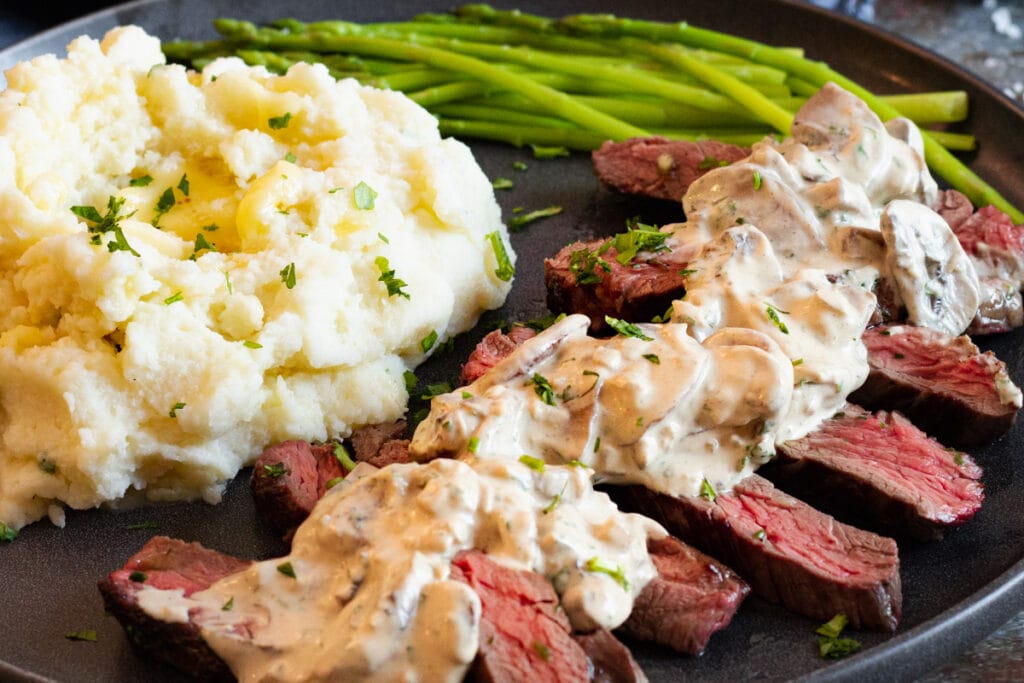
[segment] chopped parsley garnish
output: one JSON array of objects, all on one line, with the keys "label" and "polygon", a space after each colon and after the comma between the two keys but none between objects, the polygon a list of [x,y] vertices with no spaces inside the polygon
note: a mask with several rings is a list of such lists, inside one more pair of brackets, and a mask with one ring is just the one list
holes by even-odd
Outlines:
[{"label": "chopped parsley garnish", "polygon": [[212,223],[200,228],[204,231],[209,232],[214,232],[220,229],[216,223]]},{"label": "chopped parsley garnish", "polygon": [[509,219],[508,226],[510,230],[516,230],[540,219],[560,214],[563,210],[561,206],[556,205],[552,205],[547,207],[516,215]]},{"label": "chopped parsley garnish", "polygon": [[418,380],[414,372],[407,370],[403,372],[403,378],[407,392],[411,394],[415,388],[418,382]]},{"label": "chopped parsley garnish", "polygon": [[129,181],[129,186],[134,187],[145,187],[152,183],[153,177],[147,174],[139,177],[133,178]]},{"label": "chopped parsley garnish", "polygon": [[958,451],[953,451],[953,457],[954,463],[958,466],[963,466],[964,462],[963,454]]},{"label": "chopped parsley garnish", "polygon": [[53,461],[47,458],[41,458],[38,463],[39,469],[45,473],[50,474],[55,474],[57,470],[57,464]]},{"label": "chopped parsley garnish", "polygon": [[177,411],[182,409],[186,407],[186,403],[182,402],[176,402],[172,407],[169,412],[169,417],[173,418],[177,418]]},{"label": "chopped parsley garnish", "polygon": [[291,562],[290,561],[277,565],[276,569],[278,572],[290,578],[295,579],[296,575],[294,568]]},{"label": "chopped parsley garnish", "polygon": [[232,610],[234,603],[234,597],[232,596],[224,604],[221,608],[222,611],[228,611]]},{"label": "chopped parsley garnish", "polygon": [[492,247],[498,267],[495,271],[496,277],[505,282],[510,281],[514,275],[515,271],[508,254],[503,241],[498,231],[494,231],[487,234],[486,238],[490,243]]},{"label": "chopped parsley garnish", "polygon": [[785,311],[780,311],[772,306],[771,304],[766,304],[766,313],[769,320],[784,334],[789,334],[788,326],[779,318],[779,312],[785,313]]},{"label": "chopped parsley garnish", "polygon": [[285,285],[287,289],[291,289],[295,287],[296,283],[296,270],[294,262],[292,262],[285,266],[279,273],[281,280]]},{"label": "chopped parsley garnish", "polygon": [[524,454],[519,457],[519,462],[538,472],[544,472],[545,468],[545,463],[542,459],[532,456]]},{"label": "chopped parsley garnish", "polygon": [[119,223],[121,219],[131,217],[136,212],[123,216],[119,214],[126,199],[112,196],[108,197],[107,213],[101,216],[98,210],[91,206],[72,206],[70,210],[75,215],[89,223],[88,232],[92,235],[91,242],[96,245],[102,244],[102,235],[108,232],[113,232],[113,239],[106,244],[108,251],[128,251],[137,257],[141,255],[129,245]]},{"label": "chopped parsley garnish", "polygon": [[543,514],[548,514],[552,512],[557,508],[561,501],[562,495],[568,482],[566,482],[566,485],[563,485],[562,491],[554,496],[550,502],[542,511]]},{"label": "chopped parsley garnish", "polygon": [[451,392],[451,385],[447,382],[436,383],[428,384],[425,388],[426,393],[420,397],[424,400],[429,400],[436,396]]},{"label": "chopped parsley garnish", "polygon": [[499,177],[492,181],[492,185],[493,189],[500,190],[508,190],[513,188],[514,184],[512,180],[508,178],[503,177]]},{"label": "chopped parsley garnish", "polygon": [[438,334],[436,330],[434,330],[420,340],[420,344],[421,350],[425,353],[431,350],[437,342]]},{"label": "chopped parsley garnish", "polygon": [[545,644],[539,641],[534,641],[533,646],[534,650],[542,660],[547,661],[551,658],[551,651],[549,647]]},{"label": "chopped parsley garnish", "polygon": [[616,259],[621,265],[626,265],[635,258],[638,252],[643,251],[664,252],[670,249],[664,244],[669,234],[659,231],[657,226],[642,224],[637,219],[633,219],[627,223],[627,232],[617,234],[602,246],[601,252],[605,251],[609,245],[614,246],[618,254]]},{"label": "chopped parsley garnish", "polygon": [[0,522],[0,541],[7,542],[11,542],[15,540],[18,534],[17,530],[13,529],[2,522]]},{"label": "chopped parsley garnish", "polygon": [[[294,164],[297,160],[296,154],[289,152],[285,155],[284,159],[286,162]],[[287,216],[287,212],[282,212],[286,214]]]},{"label": "chopped parsley garnish", "polygon": [[352,457],[347,448],[341,443],[336,443],[333,450],[333,454],[339,463],[346,472],[350,472],[356,467],[357,463]]},{"label": "chopped parsley garnish", "polygon": [[563,146],[552,146],[530,145],[533,151],[534,158],[541,159],[548,159],[569,156],[570,152],[569,149]]},{"label": "chopped parsley garnish", "polygon": [[751,536],[756,540],[761,541],[765,540],[766,536],[766,530],[762,528],[754,532]]},{"label": "chopped parsley garnish", "polygon": [[227,290],[229,294],[233,294],[233,286],[231,281],[229,272],[225,271],[224,274],[226,286]]},{"label": "chopped parsley garnish", "polygon": [[798,359],[793,359],[791,362],[793,367],[797,367],[803,364],[804,361],[803,358],[796,358]]},{"label": "chopped parsley garnish", "polygon": [[553,388],[547,379],[540,374],[534,373],[531,380],[534,386],[534,390],[537,396],[545,403],[552,406],[556,405],[555,402],[555,393]]},{"label": "chopped parsley garnish", "polygon": [[650,362],[656,365],[660,365],[660,359],[658,355],[652,353],[650,354],[643,354],[643,358],[647,359]]},{"label": "chopped parsley garnish", "polygon": [[69,640],[92,642],[97,642],[97,634],[95,630],[91,629],[79,629],[66,634],[65,637]]},{"label": "chopped parsley garnish", "polygon": [[386,244],[390,244],[390,240],[387,237],[387,236],[382,233],[378,232],[378,239],[382,242]]},{"label": "chopped parsley garnish", "polygon": [[472,399],[474,396],[471,392],[464,390],[461,393],[461,398],[464,400]]},{"label": "chopped parsley garnish", "polygon": [[472,454],[476,454],[478,450],[479,446],[479,437],[473,436],[469,438],[467,445],[467,451]]},{"label": "chopped parsley garnish", "polygon": [[160,219],[175,206],[176,200],[173,188],[167,187],[163,192],[158,199],[155,207],[153,219],[151,223],[154,227],[158,227]]},{"label": "chopped parsley garnish", "polygon": [[512,163],[512,168],[517,171],[524,171],[528,169],[528,164],[522,161],[516,161]]},{"label": "chopped parsley garnish", "polygon": [[185,197],[189,197],[190,188],[190,184],[187,178],[187,174],[183,174],[178,183],[177,188]]},{"label": "chopped parsley garnish", "polygon": [[375,206],[375,200],[379,194],[374,189],[362,181],[353,189],[353,197],[356,207],[362,210],[372,210]]},{"label": "chopped parsley garnish", "polygon": [[180,291],[178,291],[163,300],[165,305],[170,305],[174,303],[179,302],[184,300],[184,294]]},{"label": "chopped parsley garnish", "polygon": [[814,632],[818,635],[819,653],[822,658],[839,659],[854,653],[860,649],[860,644],[856,639],[839,637],[849,621],[845,614],[838,614],[828,622],[817,628]]},{"label": "chopped parsley garnish", "polygon": [[[577,459],[571,459],[564,464],[569,467],[580,468],[585,468],[589,466]],[[598,442],[600,440],[598,437]]]},{"label": "chopped parsley garnish", "polygon": [[243,344],[246,348],[253,349],[259,349],[263,346],[257,342],[249,340],[244,340]]},{"label": "chopped parsley garnish", "polygon": [[378,268],[381,274],[377,280],[385,284],[387,291],[389,297],[398,295],[410,300],[410,295],[401,288],[408,286],[405,281],[395,277],[395,270],[391,269],[387,258],[379,255],[374,262]]},{"label": "chopped parsley garnish", "polygon": [[717,498],[717,493],[709,481],[705,477],[702,481],[700,489],[700,496],[712,502]]},{"label": "chopped parsley garnish", "polygon": [[290,472],[285,466],[283,462],[279,462],[271,464],[262,464],[260,476],[264,478],[269,478],[276,479],[290,473]]},{"label": "chopped parsley garnish", "polygon": [[134,571],[130,573],[129,578],[130,581],[140,583],[145,582],[148,577],[144,572],[138,571]]},{"label": "chopped parsley garnish", "polygon": [[613,329],[624,336],[636,338],[643,341],[653,341],[653,338],[645,334],[638,325],[619,319],[605,315],[605,322]]},{"label": "chopped parsley garnish", "polygon": [[611,265],[599,255],[603,253],[600,249],[592,251],[584,247],[573,251],[570,255],[569,269],[575,276],[576,284],[581,285],[598,284],[603,280],[596,271],[597,267],[606,272],[611,272]]},{"label": "chopped parsley garnish", "polygon": [[683,269],[678,271],[678,275],[684,278],[699,272],[699,269]]},{"label": "chopped parsley garnish", "polygon": [[213,252],[217,251],[216,246],[212,243],[208,241],[204,234],[198,232],[195,239],[193,252],[189,258],[194,261],[203,251],[209,251]]},{"label": "chopped parsley garnish", "polygon": [[710,155],[704,157],[697,166],[698,170],[709,170],[718,167],[722,167],[730,165],[730,161],[722,160]]},{"label": "chopped parsley garnish", "polygon": [[753,186],[755,190],[760,190],[762,186],[762,177],[759,171],[754,171],[753,176]]},{"label": "chopped parsley garnish", "polygon": [[280,130],[286,128],[289,124],[292,117],[291,112],[287,112],[281,116],[271,117],[268,120],[268,124],[271,129],[276,130]]},{"label": "chopped parsley garnish", "polygon": [[612,567],[604,563],[597,557],[592,557],[586,563],[585,568],[587,571],[606,574],[615,580],[624,590],[628,590],[629,586],[623,569],[620,564]]}]

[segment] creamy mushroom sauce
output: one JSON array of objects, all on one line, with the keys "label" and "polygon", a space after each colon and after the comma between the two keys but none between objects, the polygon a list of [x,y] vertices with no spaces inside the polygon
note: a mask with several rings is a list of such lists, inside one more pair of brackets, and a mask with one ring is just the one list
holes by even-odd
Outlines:
[{"label": "creamy mushroom sauce", "polygon": [[[481,457],[514,457],[521,451],[556,463],[576,459],[593,466],[598,475],[616,482],[640,483],[673,495],[711,495],[728,489],[773,455],[775,443],[801,437],[843,406],[847,395],[862,384],[868,373],[867,352],[860,338],[876,306],[874,287],[883,278],[906,307],[910,321],[957,335],[966,328],[979,306],[977,273],[948,226],[931,208],[938,190],[924,163],[921,135],[911,122],[899,118],[884,125],[857,97],[831,84],[808,101],[795,118],[792,138],[755,143],[749,158],[711,171],[693,183],[682,200],[688,222],[665,227],[670,247],[692,254],[685,298],[674,303],[670,324],[639,326],[651,342],[633,338],[589,339],[572,318],[532,339],[474,385],[434,399],[431,415],[417,429],[410,450],[419,459],[474,452]],[[551,393],[538,391],[539,377],[551,385]]]},{"label": "creamy mushroom sauce", "polygon": [[634,598],[656,573],[646,549],[647,538],[665,536],[662,527],[643,516],[620,512],[604,493],[594,492],[588,468],[529,466],[516,460],[438,460],[422,465],[395,465],[379,470],[364,464],[328,492],[295,535],[290,556],[256,563],[185,599],[180,593],[144,587],[139,593],[140,605],[149,613],[170,621],[194,620],[206,641],[230,666],[241,681],[461,681],[477,652],[480,603],[472,588],[449,578],[450,561],[460,550],[477,548],[504,565],[538,572],[551,580],[574,629],[615,628],[629,616]]}]

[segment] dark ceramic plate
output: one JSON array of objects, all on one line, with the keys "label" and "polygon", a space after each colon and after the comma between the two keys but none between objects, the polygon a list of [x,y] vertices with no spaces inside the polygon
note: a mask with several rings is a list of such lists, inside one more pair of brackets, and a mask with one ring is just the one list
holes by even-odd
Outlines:
[{"label": "dark ceramic plate", "polygon": [[[976,518],[941,542],[902,546],[905,617],[897,634],[856,633],[866,649],[858,655],[835,664],[818,659],[812,623],[752,597],[731,626],[713,638],[706,655],[688,659],[658,648],[635,646],[636,653],[652,681],[691,679],[728,681],[809,677],[815,680],[907,680],[935,667],[997,627],[1024,606],[1024,507],[1021,495],[1024,466],[1024,426],[976,454],[986,471],[987,502]],[[229,488],[222,505],[182,504],[120,512],[106,510],[69,513],[64,530],[42,522],[25,528],[15,543],[0,545],[0,679],[75,681],[177,681],[180,675],[134,654],[117,622],[104,615],[95,580],[119,565],[156,532],[203,543],[224,552],[260,559],[283,553],[284,547],[256,519],[243,473]],[[670,3],[653,0],[628,3],[630,15],[685,21],[777,44],[803,46],[811,57],[825,60],[878,93],[959,88],[969,91],[973,108],[967,128],[980,139],[980,151],[970,159],[972,167],[1019,206],[1024,204],[1024,184],[1018,183],[1024,164],[1024,111],[970,74],[928,52],[866,25],[800,4],[778,1],[716,0]],[[506,214],[515,206],[534,208],[560,203],[565,213],[532,226],[512,238],[521,262],[514,290],[505,308],[487,316],[477,330],[460,338],[453,353],[434,360],[420,372],[432,380],[454,378],[460,360],[494,321],[532,318],[545,311],[541,259],[574,238],[617,232],[627,217],[640,214],[649,222],[679,219],[678,207],[634,203],[599,190],[585,156],[536,162],[524,151],[498,145],[473,143],[473,148],[489,177],[514,176],[516,189],[498,195]],[[451,1],[351,0],[258,0],[240,4],[230,0],[157,0],[107,10],[43,34],[0,53],[0,67],[48,51],[62,52],[68,40],[84,32],[97,37],[116,24],[137,23],[164,39],[210,37],[213,17],[242,15],[258,22],[289,15],[304,19],[392,20],[409,17],[418,10],[446,10]],[[584,11],[627,11],[614,0],[523,2],[518,7],[555,15]],[[989,341],[1020,384],[1024,377],[1020,332]],[[64,634],[83,628],[96,629],[98,642],[72,642]],[[513,171],[514,160],[528,161],[529,171]],[[157,524],[158,531],[131,528],[147,521]]]}]

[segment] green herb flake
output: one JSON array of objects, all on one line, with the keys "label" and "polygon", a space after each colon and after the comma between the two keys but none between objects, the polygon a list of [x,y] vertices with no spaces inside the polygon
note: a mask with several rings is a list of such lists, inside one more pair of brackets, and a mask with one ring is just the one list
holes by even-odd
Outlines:
[{"label": "green herb flake", "polygon": [[534,650],[542,660],[547,661],[551,658],[551,651],[549,647],[545,644],[539,641],[533,641],[533,648]]},{"label": "green herb flake", "polygon": [[602,258],[600,250],[590,250],[584,247],[573,251],[570,255],[569,269],[575,276],[576,284],[581,285],[599,284],[603,279],[597,272],[598,267],[605,272],[611,272],[611,265]]},{"label": "green herb flake", "polygon": [[505,282],[510,281],[514,275],[515,271],[499,231],[494,231],[486,235],[486,239],[490,242],[498,267],[494,272],[496,277]]},{"label": "green herb flake", "polygon": [[762,177],[760,172],[755,170],[753,174],[753,187],[755,191],[760,190],[762,186]]},{"label": "green herb flake", "polygon": [[592,557],[585,563],[585,569],[590,572],[606,574],[612,578],[625,590],[629,590],[629,584],[625,576],[624,570],[619,564],[614,567],[602,562],[598,557]]},{"label": "green herb flake", "polygon": [[214,232],[220,229],[216,223],[212,223],[200,228],[204,231],[209,232]]},{"label": "green herb flake", "polygon": [[699,269],[683,269],[678,271],[678,275],[685,278],[698,272],[699,272]]},{"label": "green herb flake", "polygon": [[57,464],[53,461],[49,459],[44,457],[39,460],[38,463],[39,469],[45,473],[52,475],[56,473],[57,469]]},{"label": "green herb flake", "polygon": [[269,127],[274,130],[280,130],[286,128],[289,124],[292,117],[291,111],[279,116],[269,118],[268,123]]},{"label": "green herb flake", "polygon": [[249,340],[244,340],[243,344],[246,348],[253,349],[259,349],[263,348],[262,345],[257,342]]},{"label": "green herb flake", "polygon": [[547,379],[538,373],[534,373],[531,379],[536,394],[546,405],[555,406],[555,392]]},{"label": "green herb flake", "polygon": [[656,226],[643,224],[635,218],[627,222],[627,232],[617,234],[611,238],[609,244],[615,248],[618,253],[616,260],[622,265],[626,265],[636,258],[637,254],[642,251],[661,252],[671,251],[665,244],[669,233],[659,231]]},{"label": "green herb flake", "polygon": [[137,257],[141,255],[129,245],[120,225],[120,220],[133,216],[135,211],[125,216],[120,213],[126,199],[108,196],[107,214],[101,216],[99,212],[95,207],[87,206],[72,206],[70,209],[73,214],[91,224],[88,228],[91,243],[97,245],[102,244],[102,235],[109,232],[113,232],[113,239],[107,243],[108,250],[112,253],[116,251],[127,251]]},{"label": "green herb flake", "polygon": [[479,437],[473,436],[469,438],[467,445],[467,451],[472,454],[476,454],[478,450],[479,446]]},{"label": "green herb flake", "polygon": [[379,255],[374,262],[381,274],[377,281],[384,283],[389,297],[396,296],[400,296],[410,300],[410,295],[401,288],[408,286],[405,281],[395,277],[395,270],[391,269],[387,258]]},{"label": "green herb flake", "polygon": [[146,581],[148,577],[144,572],[138,571],[132,571],[129,576],[129,580],[133,582],[142,583]]},{"label": "green herb flake", "polygon": [[[284,159],[286,162],[294,164],[297,160],[296,154],[289,152],[285,155]],[[282,212],[285,213],[287,216],[287,212]]]},{"label": "green herb flake", "polygon": [[425,387],[426,393],[420,397],[424,400],[429,400],[436,396],[451,392],[451,385],[447,382],[440,382],[429,384]]},{"label": "green herb flake", "polygon": [[149,174],[133,178],[129,182],[129,186],[134,187],[145,187],[149,185],[153,182],[153,177]]},{"label": "green herb flake", "polygon": [[232,611],[234,604],[234,598],[232,595],[224,604],[221,608],[222,611]]},{"label": "green herb flake", "polygon": [[793,367],[797,367],[803,364],[804,360],[803,358],[796,358],[798,359],[793,359],[791,362]]},{"label": "green herb flake", "polygon": [[190,192],[190,184],[186,174],[183,174],[179,181],[177,185],[178,190],[186,197],[188,197]]},{"label": "green herb flake", "polygon": [[717,493],[709,481],[705,477],[702,481],[700,489],[700,496],[712,502],[717,498]]},{"label": "green herb flake", "polygon": [[356,207],[362,210],[372,210],[375,206],[375,200],[378,196],[378,192],[362,181],[353,189],[353,197]]},{"label": "green herb flake", "polygon": [[563,210],[561,206],[557,205],[552,205],[547,207],[519,214],[509,219],[508,226],[510,230],[516,230],[540,219],[560,214]]},{"label": "green herb flake", "polygon": [[762,528],[754,532],[752,536],[755,540],[762,541],[766,540],[766,530]]},{"label": "green herb flake", "polygon": [[176,402],[172,407],[169,412],[169,417],[173,418],[177,418],[177,411],[182,409],[186,407],[186,403],[182,402]]},{"label": "green herb flake", "polygon": [[623,320],[614,318],[606,315],[605,322],[613,329],[624,336],[635,338],[644,341],[653,341],[653,338],[645,334],[641,328],[637,325]]},{"label": "green herb flake", "polygon": [[296,270],[294,262],[292,262],[285,266],[279,273],[282,283],[284,283],[287,289],[291,289],[295,287],[296,283]]},{"label": "green herb flake", "polygon": [[407,370],[403,372],[403,378],[407,392],[411,394],[415,388],[418,382],[418,380],[414,372]]},{"label": "green herb flake", "polygon": [[833,659],[839,659],[854,653],[860,649],[860,644],[856,639],[839,637],[848,623],[848,618],[843,614],[837,614],[833,619],[814,630],[818,636],[819,648],[819,653],[822,658]]},{"label": "green herb flake", "polygon": [[509,190],[513,188],[514,184],[512,180],[508,178],[504,177],[497,177],[492,182],[492,188],[496,190]]},{"label": "green herb flake", "polygon": [[339,442],[334,445],[333,454],[336,459],[346,472],[350,472],[355,469],[357,463],[343,444]]},{"label": "green herb flake", "polygon": [[780,311],[770,304],[766,304],[766,313],[769,320],[784,334],[789,334],[788,326],[780,319],[779,314]]},{"label": "green herb flake", "polygon": [[461,394],[461,398],[464,400],[472,399],[474,396],[471,392],[463,390]]},{"label": "green herb flake", "polygon": [[290,561],[286,561],[286,562],[279,564],[276,568],[278,572],[290,578],[295,579],[296,575],[293,565]]},{"label": "green herb flake", "polygon": [[167,187],[163,192],[158,199],[154,211],[154,216],[151,224],[155,227],[159,227],[159,223],[162,217],[175,206],[176,200],[173,188]]},{"label": "green herb flake", "polygon": [[217,250],[215,245],[207,240],[206,236],[200,232],[195,237],[193,252],[189,258],[194,261],[203,252],[216,252]]},{"label": "green herb flake", "polygon": [[183,293],[180,290],[170,296],[164,299],[163,303],[166,305],[170,305],[177,302],[183,301],[184,299]]},{"label": "green herb flake", "polygon": [[525,465],[531,469],[538,472],[544,472],[545,468],[545,463],[542,459],[532,456],[524,454],[519,457],[519,462]]},{"label": "green herb flake", "polygon": [[386,235],[382,233],[378,232],[378,239],[382,242],[386,244],[390,244],[390,242]]},{"label": "green herb flake", "polygon": [[954,463],[958,466],[962,466],[964,463],[963,453],[957,451],[953,451],[953,459]]},{"label": "green herb flake", "polygon": [[277,479],[291,472],[287,469],[283,462],[278,462],[271,464],[265,464],[261,466],[260,475],[263,478]]},{"label": "green herb flake", "polygon": [[13,542],[17,537],[18,531],[0,521],[0,542]]},{"label": "green herb flake", "polygon": [[512,168],[517,171],[524,171],[528,169],[528,164],[522,161],[514,161],[512,164]]},{"label": "green herb flake", "polygon": [[436,330],[434,330],[420,340],[420,344],[421,350],[425,353],[432,349],[438,340],[438,334]]},{"label": "green herb flake", "polygon": [[561,157],[566,157],[570,155],[569,149],[563,146],[544,146],[531,144],[534,158],[539,159],[549,159]]},{"label": "green herb flake", "polygon": [[229,272],[225,271],[224,274],[226,286],[229,295],[233,294],[233,286],[231,281]]},{"label": "green herb flake", "polygon": [[726,160],[721,160],[713,156],[705,156],[699,163],[697,167],[700,170],[709,170],[714,168],[727,166],[731,164]]},{"label": "green herb flake", "polygon": [[660,365],[660,359],[658,355],[652,353],[650,354],[643,354],[643,358],[656,365]]},{"label": "green herb flake", "polygon": [[93,642],[97,642],[97,632],[93,629],[80,629],[64,634],[66,639],[76,641]]}]

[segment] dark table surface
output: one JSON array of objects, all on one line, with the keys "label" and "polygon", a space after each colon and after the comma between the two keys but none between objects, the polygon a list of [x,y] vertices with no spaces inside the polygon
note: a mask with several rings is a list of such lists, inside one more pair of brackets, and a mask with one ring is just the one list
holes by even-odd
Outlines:
[{"label": "dark table surface", "polygon": [[[983,0],[814,0],[814,4],[851,15],[894,32],[918,43],[950,59],[996,85],[1019,105],[1024,106],[1024,0],[1003,1]],[[976,646],[921,679],[925,683],[936,683],[948,681],[994,683],[1024,681],[1024,612]],[[55,25],[116,3],[99,0],[72,0],[63,2],[19,3],[4,2],[0,10],[0,49]]]}]

